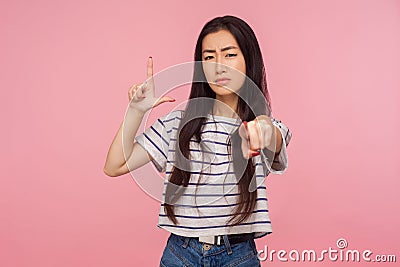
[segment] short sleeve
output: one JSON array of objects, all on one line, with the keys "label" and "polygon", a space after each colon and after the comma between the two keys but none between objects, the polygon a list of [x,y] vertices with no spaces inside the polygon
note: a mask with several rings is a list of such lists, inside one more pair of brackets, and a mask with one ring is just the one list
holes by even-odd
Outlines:
[{"label": "short sleeve", "polygon": [[282,146],[280,151],[277,157],[274,159],[270,172],[274,174],[281,174],[285,172],[288,167],[288,160],[287,147],[290,142],[292,135],[292,134],[288,127],[283,123],[279,120],[277,120],[271,117],[271,120],[274,126],[276,126],[279,130],[281,134],[282,138]]},{"label": "short sleeve", "polygon": [[165,172],[170,139],[168,132],[163,121],[164,117],[160,117],[153,124],[142,133],[136,136],[135,140],[152,156],[154,165],[159,172]]}]

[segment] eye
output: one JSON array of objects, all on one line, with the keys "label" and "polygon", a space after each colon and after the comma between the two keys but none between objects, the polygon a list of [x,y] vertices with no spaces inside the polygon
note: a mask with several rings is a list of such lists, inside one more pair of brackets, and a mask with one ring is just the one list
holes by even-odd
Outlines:
[{"label": "eye", "polygon": [[213,57],[211,56],[207,56],[203,59],[206,60],[207,60]]},{"label": "eye", "polygon": [[237,56],[237,54],[227,54],[227,57],[232,57]]}]

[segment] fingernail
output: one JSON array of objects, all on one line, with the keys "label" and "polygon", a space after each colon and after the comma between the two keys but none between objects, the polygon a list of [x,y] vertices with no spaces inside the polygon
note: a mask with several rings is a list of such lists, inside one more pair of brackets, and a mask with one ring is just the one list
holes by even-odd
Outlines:
[{"label": "fingernail", "polygon": [[149,56],[150,59],[152,59],[152,56]]},{"label": "fingernail", "polygon": [[175,102],[176,100],[174,98],[173,100],[169,100],[169,102]]},{"label": "fingernail", "polygon": [[253,157],[261,154],[259,153],[261,152],[254,152],[250,155]]},{"label": "fingernail", "polygon": [[247,128],[247,121],[242,121],[243,125],[244,123],[245,128]]}]

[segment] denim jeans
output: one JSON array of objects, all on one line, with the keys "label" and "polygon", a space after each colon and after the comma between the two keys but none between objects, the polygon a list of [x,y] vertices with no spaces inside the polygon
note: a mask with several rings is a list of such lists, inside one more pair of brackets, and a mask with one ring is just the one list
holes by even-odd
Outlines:
[{"label": "denim jeans", "polygon": [[261,266],[260,261],[257,256],[257,251],[254,239],[249,240],[235,244],[230,244],[226,236],[224,236],[224,244],[218,245],[211,245],[205,244],[193,238],[185,237],[171,233],[168,239],[160,261],[160,267],[183,267],[194,267],[199,266],[206,267],[231,267],[235,266],[240,267],[254,267]]}]

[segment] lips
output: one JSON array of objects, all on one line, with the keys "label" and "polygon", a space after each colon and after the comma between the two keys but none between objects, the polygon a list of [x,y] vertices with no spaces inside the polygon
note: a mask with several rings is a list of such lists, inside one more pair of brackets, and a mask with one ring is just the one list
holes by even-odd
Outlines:
[{"label": "lips", "polygon": [[223,85],[228,83],[230,80],[229,78],[218,78],[215,82],[215,83]]}]

